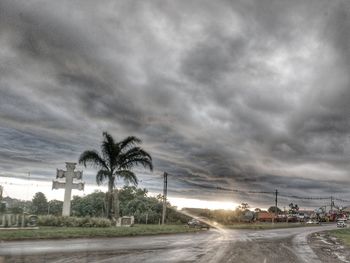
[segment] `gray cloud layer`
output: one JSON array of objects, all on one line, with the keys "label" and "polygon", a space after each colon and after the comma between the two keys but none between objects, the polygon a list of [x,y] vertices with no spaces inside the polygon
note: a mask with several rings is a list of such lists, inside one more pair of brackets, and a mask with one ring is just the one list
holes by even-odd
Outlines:
[{"label": "gray cloud layer", "polygon": [[[208,185],[268,191],[278,188],[281,192],[303,195],[328,195],[336,193],[344,198],[348,198],[350,141],[350,109],[349,66],[350,4],[345,1],[175,1],[60,1],[4,1],[0,1],[0,170],[3,175],[20,176],[28,171],[42,179],[51,179],[54,169],[67,160],[76,160],[83,150],[98,147],[102,131],[107,130],[120,139],[132,133],[143,138],[145,146],[154,156],[157,173],[167,171],[179,177],[172,176],[170,186],[172,195],[218,200],[232,198],[232,194],[206,189]],[[249,201],[259,204],[271,199],[267,196],[245,196]],[[159,191],[161,185],[150,181],[146,186]],[[89,171],[87,179],[93,181],[93,171]]]}]

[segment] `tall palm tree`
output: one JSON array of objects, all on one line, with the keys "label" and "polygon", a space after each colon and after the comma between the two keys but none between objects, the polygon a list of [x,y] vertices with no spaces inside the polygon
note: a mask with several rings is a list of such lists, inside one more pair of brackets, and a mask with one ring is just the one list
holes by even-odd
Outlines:
[{"label": "tall palm tree", "polygon": [[87,150],[80,155],[79,162],[85,166],[89,165],[100,170],[96,174],[96,179],[98,186],[107,180],[108,182],[108,191],[106,196],[107,202],[107,217],[111,219],[113,218],[113,212],[115,218],[119,218],[119,211],[118,192],[116,188],[116,179],[119,178],[125,180],[123,181],[134,185],[138,185],[138,179],[134,172],[130,171],[135,167],[140,165],[153,171],[152,156],[139,146],[142,142],[139,138],[132,136],[127,137],[123,140],[117,143],[108,132],[103,132],[103,141],[101,147],[101,154],[94,150]]}]

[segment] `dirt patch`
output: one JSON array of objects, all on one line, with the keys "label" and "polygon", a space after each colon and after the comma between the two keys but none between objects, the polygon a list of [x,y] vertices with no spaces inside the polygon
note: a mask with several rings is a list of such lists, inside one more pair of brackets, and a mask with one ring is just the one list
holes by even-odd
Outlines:
[{"label": "dirt patch", "polygon": [[312,234],[308,238],[308,242],[310,246],[318,256],[322,262],[337,263],[342,263],[346,262],[350,263],[350,249],[334,237],[327,232],[320,232]]},{"label": "dirt patch", "polygon": [[239,242],[232,244],[232,248],[229,252],[228,250],[225,258],[222,262],[245,262],[249,263],[254,262],[259,262],[264,263],[275,262],[284,263],[299,262],[295,254],[293,253],[291,240],[289,239],[257,240],[251,241]]}]

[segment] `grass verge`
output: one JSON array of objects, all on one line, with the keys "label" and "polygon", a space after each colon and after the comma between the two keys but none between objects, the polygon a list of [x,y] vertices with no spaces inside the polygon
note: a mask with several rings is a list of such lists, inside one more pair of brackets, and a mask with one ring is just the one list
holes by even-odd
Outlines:
[{"label": "grass verge", "polygon": [[288,228],[305,227],[308,226],[319,226],[317,225],[309,225],[297,223],[274,223],[276,224],[268,223],[259,223],[255,224],[253,223],[251,224],[240,224],[228,225],[224,225],[223,228],[230,229],[244,229],[263,230],[271,229]]},{"label": "grass verge", "polygon": [[333,236],[334,236],[339,239],[345,244],[348,246],[350,246],[350,228],[345,228],[343,229],[332,230],[328,232]]},{"label": "grass verge", "polygon": [[108,237],[115,237],[134,236],[145,235],[168,234],[183,233],[199,231],[197,229],[185,227],[184,225],[167,225],[163,226],[155,225],[136,225],[132,227],[116,227],[98,228],[88,227],[90,228],[82,227],[40,227],[39,229],[33,230],[20,229],[14,230],[0,230],[0,241],[16,240],[37,239],[54,239],[77,238],[85,238]]}]

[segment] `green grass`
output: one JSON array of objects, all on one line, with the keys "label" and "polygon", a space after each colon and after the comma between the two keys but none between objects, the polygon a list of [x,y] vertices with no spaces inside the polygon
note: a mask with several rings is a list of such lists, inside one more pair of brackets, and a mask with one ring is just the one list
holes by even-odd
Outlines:
[{"label": "green grass", "polygon": [[224,225],[223,228],[230,229],[246,229],[261,230],[270,229],[289,228],[303,227],[310,226],[318,226],[316,225],[309,225],[297,223],[273,223],[275,224],[269,223],[252,223],[250,224],[238,224],[228,225]]},{"label": "green grass", "polygon": [[344,229],[340,229],[329,231],[331,235],[332,235],[336,237],[342,241],[347,245],[350,246],[350,228],[346,228]]},{"label": "green grass", "polygon": [[136,225],[132,227],[114,227],[100,228],[70,227],[40,227],[39,229],[31,230],[22,229],[16,230],[0,230],[0,241],[11,240],[40,239],[53,239],[76,238],[84,238],[107,237],[117,237],[130,236],[147,235],[166,234],[183,233],[199,231],[197,229],[189,228],[183,225],[167,225],[163,226],[155,225]]}]

